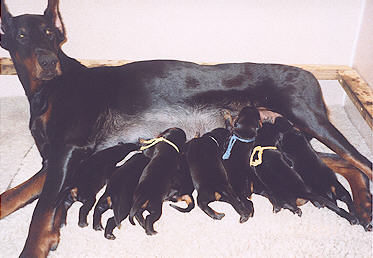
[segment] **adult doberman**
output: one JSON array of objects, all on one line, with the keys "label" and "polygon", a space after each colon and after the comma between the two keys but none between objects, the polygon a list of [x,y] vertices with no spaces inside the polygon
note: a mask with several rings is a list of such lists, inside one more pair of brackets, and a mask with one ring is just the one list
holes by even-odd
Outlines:
[{"label": "adult doberman", "polygon": [[[318,139],[355,167],[342,168],[340,173],[348,179],[354,192],[354,201],[362,224],[367,225],[371,222],[371,196],[367,187],[367,177],[372,179],[371,162],[359,153],[329,121],[326,108],[318,82],[312,74],[299,68],[284,65],[247,63],[206,66],[187,62],[163,60],[136,62],[118,67],[87,68],[61,51],[61,46],[65,39],[65,31],[58,7],[58,2],[50,0],[43,15],[32,15],[28,14],[12,17],[3,0],[1,0],[1,46],[9,51],[31,107],[30,129],[43,159],[43,168],[33,177],[21,185],[2,194],[1,217],[5,216],[34,199],[40,197],[34,212],[27,239],[21,257],[45,257],[51,249],[56,248],[59,240],[59,226],[62,209],[56,206],[56,200],[65,180],[80,162],[96,152],[121,142],[129,142],[141,137],[149,137],[169,127],[177,126],[189,118],[188,114],[206,116],[222,122],[219,109],[237,110],[250,103],[265,107],[286,117],[305,133]],[[344,161],[336,162],[327,155],[326,160],[331,167],[338,167]],[[183,128],[189,137],[194,134],[195,128]],[[218,126],[213,124],[205,127],[206,132]]]}]

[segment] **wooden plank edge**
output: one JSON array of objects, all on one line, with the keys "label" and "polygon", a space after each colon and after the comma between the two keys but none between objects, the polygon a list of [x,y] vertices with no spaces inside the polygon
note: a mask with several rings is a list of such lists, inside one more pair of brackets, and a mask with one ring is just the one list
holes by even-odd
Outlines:
[{"label": "wooden plank edge", "polygon": [[[339,75],[340,72],[351,70],[350,66],[336,65],[312,65],[296,64],[292,66],[295,66],[304,69],[314,74],[318,80],[337,80],[340,78]],[[108,66],[117,66],[130,63],[133,61],[125,60],[83,60],[79,60],[81,63],[89,67]],[[16,75],[16,71],[10,58],[0,58],[0,75]],[[218,63],[199,63],[205,65],[213,65]]]},{"label": "wooden plank edge", "polygon": [[347,94],[371,129],[373,130],[373,90],[361,77],[355,70],[339,72],[339,82]]}]

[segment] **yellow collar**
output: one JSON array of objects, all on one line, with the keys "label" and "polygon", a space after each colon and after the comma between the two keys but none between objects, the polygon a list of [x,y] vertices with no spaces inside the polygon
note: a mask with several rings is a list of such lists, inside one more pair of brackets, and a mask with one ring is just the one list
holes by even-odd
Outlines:
[{"label": "yellow collar", "polygon": [[[250,166],[255,167],[261,164],[262,162],[262,158],[263,152],[264,150],[273,149],[278,149],[274,146],[263,147],[261,146],[256,146],[253,150],[251,155],[250,158]],[[256,160],[254,160],[254,157],[257,152],[258,154],[258,159]]]},{"label": "yellow collar", "polygon": [[162,137],[158,137],[150,140],[146,140],[141,143],[148,144],[148,145],[140,147],[141,152],[142,151],[151,147],[160,142],[165,142],[172,146],[178,153],[180,152],[178,147],[172,142]]}]

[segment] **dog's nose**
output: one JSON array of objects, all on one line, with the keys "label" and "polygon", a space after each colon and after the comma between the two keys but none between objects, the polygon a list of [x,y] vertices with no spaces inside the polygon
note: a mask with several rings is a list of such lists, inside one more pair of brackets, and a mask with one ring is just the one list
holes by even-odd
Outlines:
[{"label": "dog's nose", "polygon": [[38,61],[41,67],[46,70],[53,70],[55,69],[58,62],[58,59],[56,55],[52,52],[48,50],[37,48],[35,51],[37,58]]}]

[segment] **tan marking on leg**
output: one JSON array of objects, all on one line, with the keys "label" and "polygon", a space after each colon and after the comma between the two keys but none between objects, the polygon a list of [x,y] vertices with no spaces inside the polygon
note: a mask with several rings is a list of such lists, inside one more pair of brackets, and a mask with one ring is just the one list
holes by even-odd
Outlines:
[{"label": "tan marking on leg", "polygon": [[36,174],[32,177],[26,181],[21,184],[6,191],[0,195],[0,219],[1,219],[12,213],[25,205],[38,195],[41,193],[45,181],[46,175],[46,171],[43,171]]},{"label": "tan marking on leg", "polygon": [[185,201],[188,205],[193,202],[192,201],[192,200],[190,196],[188,195],[184,195],[182,196],[181,196],[180,200],[183,201]]},{"label": "tan marking on leg", "polygon": [[360,221],[361,220],[365,223],[369,223],[372,219],[372,196],[370,193],[363,176],[359,170],[352,165],[347,161],[341,158],[336,158],[324,157],[321,153],[320,156],[324,163],[335,172],[343,176],[348,182],[350,186],[352,193],[353,199],[353,203]]},{"label": "tan marking on leg", "polygon": [[112,207],[112,201],[110,196],[107,197],[107,202],[110,208]]},{"label": "tan marking on leg", "polygon": [[308,202],[309,201],[304,199],[298,198],[296,200],[296,204],[297,206],[301,206]]},{"label": "tan marking on leg", "polygon": [[146,209],[147,206],[149,202],[149,200],[148,200],[146,201],[145,201],[143,205],[141,207],[142,209]]},{"label": "tan marking on leg", "polygon": [[330,187],[330,188],[333,194],[336,195],[336,188],[333,186]]},{"label": "tan marking on leg", "polygon": [[40,117],[40,119],[44,127],[44,130],[46,130],[47,124],[51,116],[52,110],[52,102],[50,101],[48,101],[48,107],[46,111],[46,112],[43,113]]},{"label": "tan marking on leg", "polygon": [[215,197],[215,200],[218,201],[220,200],[222,196],[220,196],[222,195],[217,192],[214,193]]},{"label": "tan marking on leg", "polygon": [[70,193],[74,201],[77,201],[78,192],[78,188],[76,187],[72,189],[71,188]]}]

